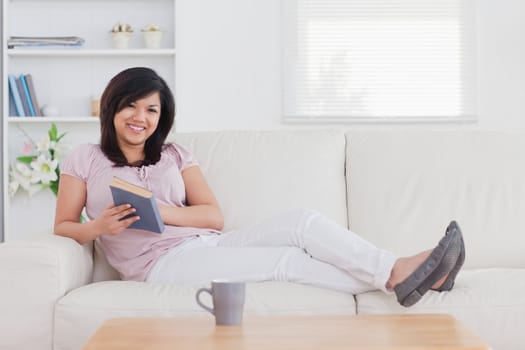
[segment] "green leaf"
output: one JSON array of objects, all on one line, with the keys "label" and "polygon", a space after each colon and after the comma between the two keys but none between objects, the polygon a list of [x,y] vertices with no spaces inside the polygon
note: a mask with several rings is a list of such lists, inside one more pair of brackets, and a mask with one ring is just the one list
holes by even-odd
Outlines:
[{"label": "green leaf", "polygon": [[56,140],[57,144],[67,133],[65,133],[67,132],[63,133],[59,136],[58,137]]},{"label": "green leaf", "polygon": [[16,158],[17,160],[18,161],[22,163],[29,164],[36,158],[38,157],[36,156],[32,155],[34,156],[20,156]]},{"label": "green leaf", "polygon": [[50,189],[54,194],[56,197],[58,194],[59,185],[60,175],[60,170],[58,166],[55,170],[55,172],[57,175],[57,180],[50,182],[49,187]]},{"label": "green leaf", "polygon": [[52,141],[57,141],[57,134],[58,132],[57,127],[55,123],[53,123],[52,122],[51,127],[48,132],[49,138]]},{"label": "green leaf", "polygon": [[56,181],[50,182],[49,187],[56,197],[58,194],[59,182],[58,180]]}]

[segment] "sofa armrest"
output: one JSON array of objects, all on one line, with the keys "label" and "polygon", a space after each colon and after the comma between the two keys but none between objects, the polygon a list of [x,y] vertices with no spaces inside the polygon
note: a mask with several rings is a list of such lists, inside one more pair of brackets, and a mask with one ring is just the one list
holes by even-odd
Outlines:
[{"label": "sofa armrest", "polygon": [[0,329],[4,335],[0,339],[0,349],[52,349],[54,307],[56,302],[69,291],[73,289],[91,282],[93,269],[92,244],[81,245],[71,239],[50,234],[40,236],[31,240],[9,242],[0,244],[0,308],[2,316],[0,318]]}]

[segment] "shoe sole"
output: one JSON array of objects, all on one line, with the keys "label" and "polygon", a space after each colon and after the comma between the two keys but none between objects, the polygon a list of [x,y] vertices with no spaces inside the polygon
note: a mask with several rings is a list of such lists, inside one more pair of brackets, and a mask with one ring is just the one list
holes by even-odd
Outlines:
[{"label": "shoe sole", "polygon": [[461,244],[461,249],[460,254],[457,261],[455,265],[447,277],[445,281],[440,287],[436,288],[431,288],[431,290],[441,292],[446,291],[450,291],[453,287],[458,273],[462,267],[464,263],[465,259],[465,247],[463,238],[461,230],[458,225],[456,221],[452,221],[447,229],[447,234],[454,229],[458,231],[460,236]]}]

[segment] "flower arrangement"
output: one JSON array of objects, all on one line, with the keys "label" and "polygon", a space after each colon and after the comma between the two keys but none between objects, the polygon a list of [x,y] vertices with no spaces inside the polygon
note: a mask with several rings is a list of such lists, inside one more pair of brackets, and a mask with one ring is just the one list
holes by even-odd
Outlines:
[{"label": "flower arrangement", "polygon": [[21,189],[25,190],[30,196],[43,189],[49,188],[56,196],[58,192],[59,178],[60,174],[59,163],[60,156],[64,153],[65,149],[60,142],[66,133],[59,134],[56,126],[53,122],[47,134],[42,138],[40,142],[36,143],[29,137],[30,142],[25,144],[23,151],[24,155],[17,157],[14,166],[10,167],[9,195],[13,196]]},{"label": "flower arrangement", "polygon": [[126,23],[122,24],[120,22],[118,23],[112,27],[111,32],[114,33],[132,33],[133,31],[133,30],[132,26]]},{"label": "flower arrangement", "polygon": [[161,32],[162,30],[160,26],[155,24],[150,24],[140,30],[143,32]]}]

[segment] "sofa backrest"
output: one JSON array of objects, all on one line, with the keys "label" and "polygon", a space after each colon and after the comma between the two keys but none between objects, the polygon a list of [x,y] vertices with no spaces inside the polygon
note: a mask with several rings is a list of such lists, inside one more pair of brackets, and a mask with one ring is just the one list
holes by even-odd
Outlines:
[{"label": "sofa backrest", "polygon": [[[188,148],[195,155],[210,186],[216,195],[225,217],[225,232],[232,229],[247,227],[288,209],[300,207],[316,209],[342,225],[347,226],[346,190],[345,173],[345,137],[343,131],[325,130],[304,130],[300,131],[229,131],[174,134],[174,141]],[[114,278],[115,274],[96,249],[94,281]]]},{"label": "sofa backrest", "polygon": [[345,141],[344,132],[331,130],[305,130],[303,131],[234,131],[208,132],[176,135],[174,140],[190,149],[199,161],[208,182],[218,198],[225,217],[225,231],[250,226],[287,209],[302,207],[317,209],[342,225],[347,226],[345,168]]},{"label": "sofa backrest", "polygon": [[467,247],[467,256],[465,267],[525,267],[525,135],[520,133],[473,130],[445,130],[437,131],[389,129],[385,130],[350,130],[346,133],[347,141],[347,180],[349,225],[352,230],[378,245],[401,255],[413,254],[422,249],[433,247],[444,232],[449,220],[456,219],[462,229]]}]

